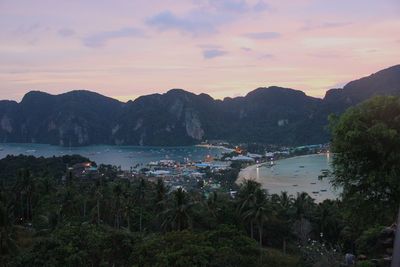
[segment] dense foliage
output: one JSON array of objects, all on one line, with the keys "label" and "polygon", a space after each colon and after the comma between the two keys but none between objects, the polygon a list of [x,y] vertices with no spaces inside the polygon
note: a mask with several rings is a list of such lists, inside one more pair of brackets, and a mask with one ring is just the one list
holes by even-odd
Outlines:
[{"label": "dense foliage", "polygon": [[[2,265],[7,266],[329,266],[337,266],[343,260],[343,254],[355,248],[362,253],[376,255],[374,251],[382,251],[378,241],[382,227],[375,230],[366,229],[361,236],[354,230],[343,212],[344,202],[330,199],[318,204],[305,193],[292,196],[286,193],[270,195],[256,182],[249,180],[242,183],[234,199],[225,191],[215,192],[205,197],[201,191],[186,191],[181,188],[169,188],[160,180],[154,184],[140,177],[133,180],[120,179],[115,173],[119,169],[108,166],[100,166],[101,175],[87,179],[79,179],[65,172],[65,163],[78,162],[87,160],[77,156],[60,158],[36,159],[25,156],[8,157],[0,161],[0,166],[5,169],[14,168],[8,174],[9,183],[3,183],[0,192],[0,252]],[[61,180],[60,174],[67,178]]]},{"label": "dense foliage", "polygon": [[376,97],[346,111],[339,119],[332,118],[332,148],[335,153],[333,163],[334,171],[332,180],[333,184],[343,188],[343,200],[347,211],[346,216],[352,221],[354,227],[371,227],[377,224],[391,224],[395,220],[400,201],[400,97]]},{"label": "dense foliage", "polygon": [[[358,266],[374,266],[374,262],[385,264],[385,258],[391,252],[395,227],[386,227],[394,222],[399,200],[399,137],[400,99],[395,97],[378,97],[347,111],[342,117],[332,120],[334,160],[332,182],[343,189],[342,200],[326,200],[317,204],[307,193],[298,193],[295,197],[284,192],[271,195],[253,180],[246,180],[239,187],[235,195],[223,190],[205,194],[201,189],[188,191],[180,187],[170,189],[161,179],[153,183],[140,175],[132,179],[119,178],[117,167],[100,165],[98,175],[78,177],[67,167],[89,160],[78,156],[70,156],[47,158],[37,158],[26,156],[8,156],[0,161],[0,266],[244,266],[272,266],[336,267],[343,263],[345,253],[354,253],[362,259],[375,259],[360,261]],[[240,166],[236,166],[233,172],[224,173],[218,178],[229,185]]]},{"label": "dense foliage", "polygon": [[0,193],[1,229],[1,258],[3,265],[10,266],[228,266],[296,266],[300,251],[297,246],[307,242],[308,238],[321,239],[320,232],[324,235],[324,242],[335,244],[342,228],[338,208],[339,202],[329,200],[317,205],[307,194],[300,194],[295,198],[284,193],[280,195],[270,195],[254,181],[247,181],[240,188],[236,198],[231,198],[226,192],[214,192],[206,198],[199,191],[188,192],[180,188],[174,190],[165,186],[163,182],[151,183],[139,177],[132,181],[117,179],[107,167],[104,176],[90,180],[73,177],[66,181],[57,176],[66,167],[53,162],[65,162],[68,158],[35,159],[42,169],[48,166],[46,177],[42,177],[43,173],[27,169],[35,160],[26,156],[10,157],[0,160],[0,166],[7,168],[11,165],[16,172],[8,177],[15,182],[3,186]]}]

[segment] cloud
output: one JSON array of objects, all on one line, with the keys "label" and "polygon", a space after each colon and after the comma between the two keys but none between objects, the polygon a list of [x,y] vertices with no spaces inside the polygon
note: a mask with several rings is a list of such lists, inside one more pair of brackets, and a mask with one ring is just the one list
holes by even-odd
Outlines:
[{"label": "cloud", "polygon": [[222,56],[227,54],[227,52],[223,50],[217,49],[205,49],[207,50],[203,50],[203,55],[204,59],[211,59]]},{"label": "cloud", "polygon": [[249,52],[253,51],[253,49],[248,47],[242,47],[240,48],[242,51]]},{"label": "cloud", "polygon": [[208,0],[208,4],[212,7],[219,11],[226,12],[232,12],[241,13],[254,11],[258,12],[263,11],[270,9],[270,7],[265,1],[261,0],[254,4],[249,4],[247,1],[243,0]]},{"label": "cloud", "polygon": [[22,24],[17,27],[11,31],[11,32],[17,36],[21,37],[21,40],[23,40],[28,44],[32,46],[36,45],[42,38],[42,36],[46,34],[47,32],[51,31],[51,27],[47,26],[43,26],[42,24],[38,23],[35,23],[31,24]]},{"label": "cloud", "polygon": [[222,46],[221,45],[209,44],[202,44],[198,45],[199,48],[206,49],[222,49]]},{"label": "cloud", "polygon": [[280,37],[281,35],[280,33],[276,32],[253,32],[255,33],[250,33],[244,34],[244,36],[251,39],[264,40],[275,39]]},{"label": "cloud", "polygon": [[85,46],[91,47],[95,48],[104,46],[109,40],[121,38],[136,37],[145,37],[145,35],[141,29],[131,27],[129,28],[122,28],[118,30],[100,32],[93,35],[88,36],[83,39],[83,42]]},{"label": "cloud", "polygon": [[333,28],[347,26],[353,24],[350,22],[326,22],[321,25],[322,28]]},{"label": "cloud", "polygon": [[254,11],[258,12],[262,12],[268,10],[272,9],[271,8],[267,3],[263,1],[259,1],[258,3],[253,6]]},{"label": "cloud", "polygon": [[146,22],[148,25],[156,28],[161,31],[172,30],[177,30],[186,34],[188,33],[194,35],[209,34],[218,32],[218,28],[222,25],[231,23],[240,19],[244,14],[253,13],[266,10],[269,6],[262,1],[257,2],[256,4],[252,5],[243,0],[208,0],[206,1],[196,1],[196,7],[183,14],[179,14],[166,10],[148,18]]},{"label": "cloud", "polygon": [[163,31],[168,30],[176,30],[180,31],[184,33],[189,33],[195,35],[211,33],[217,32],[217,27],[232,20],[231,16],[218,16],[213,13],[209,13],[202,10],[196,10],[182,16],[178,16],[173,13],[169,11],[164,11],[147,20],[147,24],[156,28]]},{"label": "cloud", "polygon": [[37,23],[33,23],[35,24],[26,25],[22,25],[18,26],[14,32],[17,34],[21,35],[25,35],[33,33],[44,29],[41,24]]},{"label": "cloud", "polygon": [[69,37],[75,35],[75,31],[71,29],[67,28],[61,28],[63,29],[59,29],[57,33],[61,36],[65,37]]},{"label": "cloud", "polygon": [[326,51],[326,52],[307,53],[307,55],[312,57],[326,59],[332,58],[330,59],[336,59],[342,57],[340,54],[341,53],[338,53]]},{"label": "cloud", "polygon": [[210,0],[209,3],[212,6],[216,9],[220,11],[240,12],[246,12],[249,10],[250,6],[243,0]]},{"label": "cloud", "polygon": [[264,54],[260,56],[259,59],[264,60],[269,59],[273,59],[276,57],[274,55],[270,54]]},{"label": "cloud", "polygon": [[307,22],[306,25],[301,28],[301,30],[306,31],[317,29],[325,29],[334,28],[343,27],[353,24],[350,22],[326,22],[318,24],[313,24],[309,22]]}]

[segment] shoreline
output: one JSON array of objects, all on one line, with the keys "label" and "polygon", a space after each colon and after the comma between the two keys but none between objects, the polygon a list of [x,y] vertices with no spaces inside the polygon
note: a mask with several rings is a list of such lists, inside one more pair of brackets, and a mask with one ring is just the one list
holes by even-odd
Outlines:
[{"label": "shoreline", "polygon": [[193,146],[197,147],[201,147],[206,148],[212,149],[210,148],[223,149],[227,151],[233,152],[234,150],[235,149],[228,148],[224,146],[220,146],[205,144],[198,144]]},{"label": "shoreline", "polygon": [[[258,163],[252,164],[242,169],[241,169],[235,182],[235,184],[240,185],[243,181],[244,180],[251,179],[253,178],[240,177],[240,174],[244,171],[252,171],[260,167],[266,163],[267,162],[262,162],[264,163]],[[313,153],[311,154],[301,155],[288,157],[286,158],[282,158],[275,161],[273,162],[278,162],[284,160],[298,158],[309,156],[315,156],[323,154],[329,154],[327,153]],[[275,163],[274,165],[276,165]]]},{"label": "shoreline", "polygon": [[106,144],[91,144],[79,146],[63,146],[55,144],[41,143],[24,143],[4,142],[0,142],[0,147],[5,146],[47,146],[54,147],[62,149],[80,149],[84,148],[107,147],[130,148],[158,148],[162,149],[179,148],[197,147],[210,148],[216,148],[228,150],[232,150],[233,151],[234,150],[223,146],[205,145],[198,144],[196,145],[185,145],[165,146],[143,145],[144,146],[138,145],[128,145]]},{"label": "shoreline", "polygon": [[145,165],[153,161],[158,161],[164,159],[171,159],[180,162],[185,162],[185,158],[191,161],[202,161],[209,155],[219,157],[226,151],[225,149],[198,147],[194,146],[166,147],[140,146],[128,146],[102,145],[68,148],[44,144],[20,143],[2,143],[0,146],[0,159],[4,158],[8,155],[25,155],[48,158],[53,157],[60,157],[66,155],[80,155],[94,161],[99,164],[109,164],[119,166],[124,170],[130,170],[130,168],[135,166],[139,163]]},{"label": "shoreline", "polygon": [[[328,168],[331,167],[328,154],[332,153],[316,153],[297,156],[280,159],[275,162],[287,159],[294,159],[293,161],[285,162],[275,170],[265,169],[259,172],[258,168],[265,163],[254,164],[242,169],[239,173],[235,182],[236,186],[242,184],[245,180],[249,180],[251,179],[261,184],[262,188],[267,190],[270,194],[281,194],[279,193],[285,191],[290,195],[296,196],[297,193],[305,192],[318,203],[323,201],[326,199],[336,199],[340,198],[340,189],[332,187],[328,180],[319,180],[317,176],[321,169],[310,166],[306,162],[314,161],[313,157],[321,157],[325,158]],[[306,167],[298,176],[292,172],[302,165],[302,158],[306,157],[310,157],[310,159],[305,159]],[[317,158],[318,162],[321,159]],[[280,175],[277,175],[279,171]]]}]

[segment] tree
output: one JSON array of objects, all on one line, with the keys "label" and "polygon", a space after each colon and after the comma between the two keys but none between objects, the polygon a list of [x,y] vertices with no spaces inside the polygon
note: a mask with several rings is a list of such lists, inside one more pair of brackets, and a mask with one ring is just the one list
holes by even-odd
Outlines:
[{"label": "tree", "polygon": [[294,199],[292,195],[289,195],[286,191],[282,191],[280,195],[275,194],[271,196],[271,200],[275,211],[277,215],[275,218],[275,224],[272,230],[277,237],[282,239],[282,251],[286,254],[287,241],[291,235],[291,224],[292,220],[291,216],[294,212]]},{"label": "tree", "polygon": [[297,197],[294,199],[293,204],[294,218],[297,219],[301,219],[306,217],[309,218],[315,206],[314,200],[307,194],[307,193],[303,192],[301,193],[297,193]]},{"label": "tree", "polygon": [[155,208],[157,212],[163,210],[167,194],[168,190],[168,188],[165,184],[163,180],[160,177],[157,181],[155,191]]},{"label": "tree", "polygon": [[340,211],[339,201],[329,200],[325,200],[317,205],[315,217],[314,219],[316,223],[315,228],[318,234],[322,234],[323,239],[330,244],[335,244],[339,241],[340,235],[343,229],[343,220]]},{"label": "tree", "polygon": [[269,204],[267,199],[266,192],[262,189],[257,189],[254,194],[254,201],[251,206],[250,205],[244,213],[243,212],[244,218],[244,219],[248,219],[256,224],[258,229],[259,235],[259,244],[261,248],[263,244],[263,233],[264,223],[271,219],[272,210],[270,204]]},{"label": "tree", "polygon": [[209,211],[213,218],[217,218],[217,215],[219,211],[220,210],[218,206],[219,202],[220,202],[218,193],[216,192],[211,192],[206,201],[206,206],[208,211]]},{"label": "tree", "polygon": [[294,213],[294,217],[293,232],[299,239],[303,245],[306,243],[312,230],[311,224],[309,220],[313,211],[315,204],[312,198],[308,194],[303,192],[304,193],[297,193],[297,196],[293,203]]},{"label": "tree", "polygon": [[134,209],[135,204],[133,196],[132,197],[131,192],[127,191],[129,192],[126,192],[123,204],[123,213],[125,218],[127,222],[127,231],[130,232],[131,230],[131,219]]},{"label": "tree", "polygon": [[138,201],[140,209],[139,212],[139,231],[142,232],[143,224],[143,209],[145,197],[146,183],[147,182],[143,179],[145,178],[140,178],[138,186]]},{"label": "tree", "polygon": [[188,194],[180,187],[172,193],[172,200],[170,204],[170,207],[165,210],[163,214],[165,218],[163,223],[164,229],[169,227],[173,229],[178,231],[182,231],[183,229],[190,228],[192,224],[191,209],[194,204],[194,202],[190,199]]},{"label": "tree", "polygon": [[11,215],[11,213],[7,207],[0,200],[0,256],[3,267],[4,262],[3,261],[3,256],[12,254],[16,252],[16,243],[15,245],[13,226],[10,219]]},{"label": "tree", "polygon": [[250,225],[250,234],[253,239],[254,231],[254,222],[255,224],[253,217],[245,215],[246,211],[250,209],[254,204],[256,200],[256,191],[260,189],[261,188],[261,184],[253,180],[249,179],[250,180],[245,180],[241,186],[239,191],[238,194],[238,209],[239,213],[244,221],[248,221]]},{"label": "tree", "polygon": [[101,213],[100,205],[102,198],[103,200],[102,188],[101,188],[102,186],[100,182],[97,182],[96,185],[95,195],[96,201],[96,211],[95,211],[97,218],[97,224],[99,225],[101,221],[101,216],[100,211]]},{"label": "tree", "polygon": [[31,174],[31,172],[27,169],[23,169],[19,171],[18,178],[16,182],[14,190],[17,196],[16,196],[19,200],[20,217],[28,221],[32,220],[33,212],[33,196],[35,192],[35,181]]},{"label": "tree", "polygon": [[114,210],[115,214],[114,219],[114,226],[117,230],[118,229],[120,228],[122,212],[122,188],[121,184],[117,183],[119,184],[114,185],[113,189],[114,205]]},{"label": "tree", "polygon": [[332,177],[330,178],[333,185],[342,189],[342,196],[347,218],[351,220],[354,227],[361,229],[378,223],[389,224],[394,221],[400,200],[400,97],[386,96],[388,97],[376,97],[348,110],[339,117],[330,116],[330,126],[332,134],[332,151],[334,152]]}]

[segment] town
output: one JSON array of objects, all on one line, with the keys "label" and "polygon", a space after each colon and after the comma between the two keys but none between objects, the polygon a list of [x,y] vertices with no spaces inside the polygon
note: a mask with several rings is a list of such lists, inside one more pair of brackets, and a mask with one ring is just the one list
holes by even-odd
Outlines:
[{"label": "town", "polygon": [[[326,153],[329,152],[329,144],[323,144],[294,147],[273,147],[275,150],[257,147],[248,144],[232,145],[222,142],[216,142],[212,143],[204,143],[198,146],[219,147],[224,147],[225,151],[218,157],[207,155],[202,161],[193,161],[186,157],[182,162],[170,159],[164,159],[156,161],[152,161],[145,164],[137,164],[128,170],[124,170],[119,167],[108,165],[102,165],[97,166],[95,162],[89,162],[79,163],[68,167],[66,176],[70,174],[82,180],[89,179],[96,179],[100,177],[107,179],[115,178],[131,180],[145,179],[151,182],[155,182],[160,178],[172,190],[179,188],[187,190],[199,190],[207,195],[213,191],[220,190],[226,191],[233,195],[236,193],[237,187],[236,181],[239,173],[243,168],[253,165],[270,167],[274,165],[277,160],[302,155]],[[264,153],[254,153],[253,151],[260,151]]]}]

